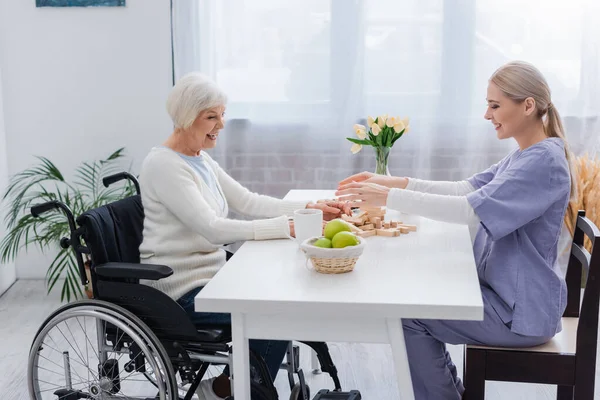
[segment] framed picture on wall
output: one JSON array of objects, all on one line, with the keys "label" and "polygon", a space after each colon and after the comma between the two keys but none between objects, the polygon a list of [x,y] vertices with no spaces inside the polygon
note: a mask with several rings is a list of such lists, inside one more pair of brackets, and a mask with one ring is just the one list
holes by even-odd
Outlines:
[{"label": "framed picture on wall", "polygon": [[36,0],[36,6],[39,7],[124,7],[127,0]]}]

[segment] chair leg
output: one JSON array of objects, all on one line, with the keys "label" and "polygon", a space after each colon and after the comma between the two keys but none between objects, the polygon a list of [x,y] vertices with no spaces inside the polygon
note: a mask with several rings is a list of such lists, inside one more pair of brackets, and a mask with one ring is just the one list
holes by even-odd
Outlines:
[{"label": "chair leg", "polygon": [[568,386],[558,385],[557,388],[557,400],[573,400],[574,388],[573,386]]},{"label": "chair leg", "polygon": [[486,354],[484,350],[470,349],[465,347],[466,357],[465,355],[464,380],[465,391],[463,395],[463,400],[484,400],[485,396],[485,384]]}]

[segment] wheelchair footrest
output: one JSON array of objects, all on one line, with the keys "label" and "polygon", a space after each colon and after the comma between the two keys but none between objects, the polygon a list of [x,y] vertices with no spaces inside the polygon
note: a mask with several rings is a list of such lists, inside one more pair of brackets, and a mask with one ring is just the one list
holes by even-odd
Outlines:
[{"label": "wheelchair footrest", "polygon": [[314,400],[361,400],[362,398],[360,392],[356,390],[354,390],[347,392],[339,392],[331,391],[327,389],[324,389],[319,391],[313,399]]}]

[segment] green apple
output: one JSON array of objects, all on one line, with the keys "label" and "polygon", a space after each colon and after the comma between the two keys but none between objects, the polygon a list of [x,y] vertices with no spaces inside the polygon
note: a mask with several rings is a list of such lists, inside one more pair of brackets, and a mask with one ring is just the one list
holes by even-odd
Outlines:
[{"label": "green apple", "polygon": [[338,233],[334,236],[332,240],[332,244],[333,248],[342,248],[350,246],[355,246],[360,243],[358,237],[352,233],[347,231],[343,231]]},{"label": "green apple", "polygon": [[313,245],[317,247],[326,248],[332,248],[332,243],[330,239],[326,238],[319,238],[319,239],[315,241]]},{"label": "green apple", "polygon": [[332,240],[337,233],[345,231],[350,232],[351,230],[350,226],[344,221],[339,219],[335,219],[328,222],[324,229],[324,236],[328,239]]}]

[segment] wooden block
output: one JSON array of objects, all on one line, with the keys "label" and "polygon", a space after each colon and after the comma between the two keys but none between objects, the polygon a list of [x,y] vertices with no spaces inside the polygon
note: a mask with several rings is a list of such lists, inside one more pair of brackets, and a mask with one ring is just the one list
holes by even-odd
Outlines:
[{"label": "wooden block", "polygon": [[383,223],[383,225],[385,229],[389,229],[390,227],[390,223],[386,221],[386,222]]},{"label": "wooden block", "polygon": [[390,221],[390,227],[392,228],[396,228],[397,226],[397,222],[394,221]]},{"label": "wooden block", "polygon": [[362,226],[361,225],[361,229],[365,231],[368,231],[376,229],[374,228],[376,227],[372,224],[367,224]]},{"label": "wooden block", "polygon": [[358,212],[357,213],[352,215],[352,217],[357,218],[362,218],[367,216],[369,214],[365,211],[362,210]]},{"label": "wooden block", "polygon": [[356,225],[361,225],[363,224],[363,220],[359,218],[351,217],[343,214],[341,218],[345,221]]},{"label": "wooden block", "polygon": [[417,229],[416,225],[400,224],[399,223],[398,227],[405,228],[409,230],[409,231],[416,232],[417,230]]},{"label": "wooden block", "polygon": [[397,236],[395,230],[385,229],[376,229],[375,231],[377,235],[377,236],[381,236],[392,237]]},{"label": "wooden block", "polygon": [[372,236],[376,236],[377,232],[374,230],[370,230],[366,231],[362,231],[356,234],[359,236],[364,238]]},{"label": "wooden block", "polygon": [[408,234],[410,232],[407,228],[401,227],[399,227],[398,231],[402,234]]},{"label": "wooden block", "polygon": [[363,232],[363,229],[360,228],[349,222],[347,222],[347,224],[350,228],[352,232],[357,233]]}]

